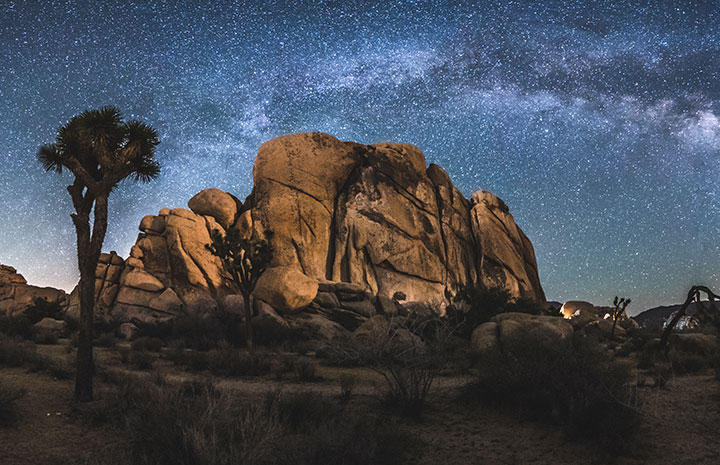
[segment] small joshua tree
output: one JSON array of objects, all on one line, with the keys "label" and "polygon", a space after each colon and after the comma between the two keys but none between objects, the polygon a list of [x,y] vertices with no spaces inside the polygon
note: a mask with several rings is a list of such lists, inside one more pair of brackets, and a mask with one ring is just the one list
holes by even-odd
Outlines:
[{"label": "small joshua tree", "polygon": [[259,278],[269,265],[273,254],[273,249],[270,243],[272,232],[267,230],[264,237],[253,235],[245,238],[238,229],[231,228],[224,235],[218,230],[212,230],[211,235],[212,243],[205,246],[211,253],[220,258],[226,271],[230,274],[235,284],[239,289],[244,301],[245,326],[246,330],[246,343],[248,350],[253,351],[253,337],[251,321],[252,314],[250,298]]},{"label": "small joshua tree", "polygon": [[614,335],[614,332],[618,321],[622,316],[626,314],[625,311],[627,307],[631,302],[631,299],[621,298],[615,296],[613,303],[614,307],[612,311],[611,316],[613,320],[613,326],[611,332],[611,339]]}]

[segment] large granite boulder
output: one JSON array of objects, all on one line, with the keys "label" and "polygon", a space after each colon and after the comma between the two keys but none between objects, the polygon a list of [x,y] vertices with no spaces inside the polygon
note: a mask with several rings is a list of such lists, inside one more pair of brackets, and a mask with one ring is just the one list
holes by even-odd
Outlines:
[{"label": "large granite boulder", "polygon": [[469,202],[452,184],[446,173],[435,164],[427,168],[424,156],[418,148],[405,144],[384,143],[366,146],[350,142],[342,142],[327,134],[311,133],[286,136],[266,142],[259,150],[254,169],[255,188],[245,207],[250,209],[256,230],[270,229],[275,232],[274,243],[277,253],[274,259],[276,266],[295,266],[308,276],[357,283],[373,294],[390,298],[401,291],[409,301],[443,302],[462,286],[479,283],[507,288],[513,296],[527,298],[544,303],[544,295],[537,276],[537,268],[531,243],[517,226],[504,203],[489,192],[478,191]]},{"label": "large granite boulder", "polygon": [[0,265],[0,315],[15,315],[20,314],[32,306],[36,299],[45,299],[51,303],[56,303],[62,306],[66,305],[67,296],[64,291],[49,287],[39,287],[27,284],[26,279],[11,266]]},{"label": "large granite boulder", "polygon": [[[302,320],[295,313],[303,313],[306,321],[329,334],[339,327],[352,331],[378,313],[388,315],[425,305],[442,311],[451,297],[464,286],[482,285],[504,287],[515,298],[528,298],[544,305],[545,298],[539,282],[533,248],[501,200],[487,191],[478,191],[468,200],[452,183],[446,172],[436,165],[426,166],[425,157],[417,147],[405,144],[384,143],[368,145],[342,141],[323,133],[293,134],[268,141],[260,147],[253,171],[254,189],[244,203],[217,189],[205,189],[190,199],[187,209],[166,209],[142,219],[138,239],[126,260],[111,270],[112,263],[102,262],[98,272],[97,297],[109,315],[128,322],[130,316],[147,319],[171,318],[180,308],[193,311],[215,308],[229,294],[238,293],[221,264],[205,247],[210,241],[210,231],[236,229],[244,238],[272,231],[273,257],[271,267],[258,284],[255,295],[288,319]],[[318,317],[335,322],[330,326],[318,325]]]}]

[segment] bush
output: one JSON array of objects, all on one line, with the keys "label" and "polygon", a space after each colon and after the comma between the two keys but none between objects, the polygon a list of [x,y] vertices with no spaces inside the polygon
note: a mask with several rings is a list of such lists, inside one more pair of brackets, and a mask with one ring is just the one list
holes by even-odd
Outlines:
[{"label": "bush", "polygon": [[340,393],[340,399],[342,402],[346,402],[350,400],[352,396],[354,388],[357,383],[358,379],[356,376],[346,374],[342,374],[339,379]]},{"label": "bush", "polygon": [[133,369],[140,370],[148,370],[152,368],[155,358],[153,354],[145,351],[130,350],[121,347],[118,351],[121,363],[126,365],[130,365]]},{"label": "bush", "polygon": [[215,347],[219,341],[226,339],[228,331],[232,332],[232,328],[233,324],[230,324],[230,329],[226,328],[219,319],[210,317],[205,317],[195,314],[185,314],[177,317],[171,322],[171,333],[173,338],[184,342],[186,347],[205,351]]},{"label": "bush", "polygon": [[145,336],[135,339],[131,344],[131,349],[134,351],[141,351],[160,352],[163,346],[163,342],[161,339],[154,337],[149,337]]},{"label": "bush", "polygon": [[316,364],[311,361],[305,360],[297,360],[294,365],[294,371],[297,379],[301,381],[315,381],[318,379],[316,375],[317,368]]},{"label": "bush", "polygon": [[214,375],[231,377],[242,376],[260,376],[271,372],[272,365],[266,353],[259,350],[249,353],[243,349],[236,348],[225,342],[207,352],[199,352],[190,350],[176,349],[167,356],[177,365],[183,366],[193,371],[208,371]]},{"label": "bush", "polygon": [[454,332],[457,336],[469,339],[473,330],[481,324],[490,321],[490,319],[498,314],[506,312],[515,312],[535,314],[544,314],[544,308],[530,299],[512,299],[508,291],[500,287],[490,288],[480,285],[472,287],[465,287],[458,292],[453,300],[453,304],[447,308],[446,313],[450,326],[456,328]]},{"label": "bush", "polygon": [[0,426],[6,426],[12,424],[17,419],[16,402],[27,394],[26,390],[13,388],[0,383]]},{"label": "bush", "polygon": [[25,366],[36,362],[39,356],[36,351],[35,346],[30,343],[25,342],[16,337],[0,337],[0,365],[12,367],[16,367]]},{"label": "bush", "polygon": [[260,376],[269,373],[271,369],[271,364],[266,353],[257,350],[249,353],[242,349],[235,348],[227,344],[221,344],[218,348],[212,350],[207,353],[207,367],[213,375],[228,376]]},{"label": "bush", "polygon": [[367,362],[363,357],[365,356],[363,349],[357,340],[350,335],[341,335],[333,338],[324,344],[316,353],[316,357],[321,360],[324,365],[336,367],[356,367],[365,365]]},{"label": "bush", "polygon": [[[386,324],[379,323],[373,330],[358,338],[360,359],[366,361],[368,366],[383,377],[386,389],[385,396],[390,406],[399,408],[403,415],[419,415],[424,407],[426,399],[435,380],[442,370],[447,366],[452,352],[451,345],[452,331],[448,328],[444,319],[433,314],[426,316],[416,316],[392,320]],[[424,340],[420,339],[420,334],[424,335]]]},{"label": "bush", "polygon": [[712,367],[711,358],[694,352],[680,350],[673,348],[668,355],[673,372],[679,375],[686,375],[701,372]]},{"label": "bush", "polygon": [[73,375],[74,371],[72,364],[67,361],[59,362],[38,354],[35,345],[16,338],[0,337],[0,365],[12,367],[27,367],[32,371],[47,371],[53,376],[59,379],[67,379]]},{"label": "bush", "polygon": [[290,396],[280,392],[271,392],[262,399],[249,399],[218,389],[210,382],[191,386],[166,382],[159,378],[128,378],[120,387],[109,408],[112,412],[106,417],[115,419],[130,437],[128,462],[152,465],[172,463],[186,465],[245,464],[342,464],[346,465],[398,463],[411,443],[407,438],[392,432],[392,426],[372,415],[345,410],[316,393],[298,393]]},{"label": "bush", "polygon": [[58,336],[54,331],[44,328],[34,331],[33,341],[37,344],[53,345],[58,342]]},{"label": "bush", "polygon": [[497,351],[480,359],[478,380],[470,390],[473,396],[483,402],[516,412],[532,419],[562,425],[570,437],[592,439],[618,447],[626,445],[638,423],[638,413],[634,407],[634,387],[630,388],[631,374],[629,367],[616,363],[581,337],[575,337],[560,346],[547,344],[537,339],[529,338],[510,353]]},{"label": "bush", "polygon": [[33,323],[27,316],[23,314],[12,316],[0,316],[0,331],[6,335],[12,337],[20,337],[24,339],[31,339],[33,334]]},{"label": "bush", "polygon": [[152,369],[155,358],[151,353],[140,351],[131,351],[130,353],[129,362],[132,367],[137,370],[148,370]]},{"label": "bush", "polygon": [[117,346],[117,340],[113,334],[109,333],[103,333],[98,336],[95,339],[94,345],[98,347],[111,348]]},{"label": "bush", "polygon": [[63,307],[57,302],[50,302],[45,298],[38,298],[40,297],[34,299],[33,304],[23,312],[33,325],[36,323],[47,317],[59,320],[63,320]]},{"label": "bush", "polygon": [[718,380],[720,380],[720,351],[719,351],[714,354],[713,355],[710,360],[710,364],[714,371],[715,375]]}]

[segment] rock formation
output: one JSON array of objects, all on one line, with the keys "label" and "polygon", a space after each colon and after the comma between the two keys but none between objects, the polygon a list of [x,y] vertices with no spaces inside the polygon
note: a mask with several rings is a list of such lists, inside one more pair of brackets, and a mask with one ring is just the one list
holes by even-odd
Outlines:
[{"label": "rock formation", "polygon": [[[206,248],[211,230],[239,229],[242,234],[273,230],[274,261],[257,287],[258,305],[266,305],[288,318],[312,320],[319,331],[330,333],[339,327],[353,329],[376,313],[392,314],[415,303],[430,304],[441,309],[461,287],[479,284],[506,288],[512,296],[545,303],[532,245],[517,225],[504,202],[488,191],[478,191],[468,200],[453,185],[445,171],[435,164],[427,167],[423,153],[412,145],[383,143],[372,145],[343,142],[324,133],[307,133],[276,138],[260,146],[253,173],[254,189],[244,203],[219,189],[205,189],[187,202],[190,209],[164,209],[156,216],[145,216],[140,225],[141,232],[126,261],[115,255],[104,254],[98,269],[96,287],[98,303],[105,315],[125,322],[135,318],[149,320],[170,317],[182,309],[211,310],[235,292],[219,261]],[[71,311],[77,300],[72,298]]]},{"label": "rock formation", "polygon": [[38,298],[45,299],[52,303],[58,303],[65,306],[66,299],[66,295],[64,291],[49,287],[40,287],[29,285],[23,276],[16,272],[15,268],[4,265],[0,265],[0,315],[16,315],[23,312],[33,304],[34,300]]}]

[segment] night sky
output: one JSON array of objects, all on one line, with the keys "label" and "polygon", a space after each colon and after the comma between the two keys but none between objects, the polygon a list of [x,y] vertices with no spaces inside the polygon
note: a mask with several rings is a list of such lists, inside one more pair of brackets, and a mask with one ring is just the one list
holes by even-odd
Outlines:
[{"label": "night sky", "polygon": [[163,174],[151,184],[124,183],[111,196],[109,230],[104,248],[127,256],[141,218],[164,207],[185,207],[187,200],[202,188],[217,187],[244,198],[252,188],[252,165],[260,143],[290,132],[320,131],[363,143],[390,141],[417,144],[429,161],[443,166],[466,197],[479,188],[491,190],[502,198],[534,244],[542,282],[549,300],[581,299],[608,306],[615,294],[632,298],[631,314],[655,305],[681,302],[692,283],[720,288],[720,6],[714,2],[674,2],[678,7],[659,7],[671,2],[541,2],[343,1],[330,2],[0,1],[0,263],[14,266],[33,284],[71,289],[78,278],[67,174],[44,173],[35,156],[40,145],[54,141],[57,128],[80,111],[105,105],[118,105],[126,118],[137,118],[156,127],[162,140],[157,153]]}]

